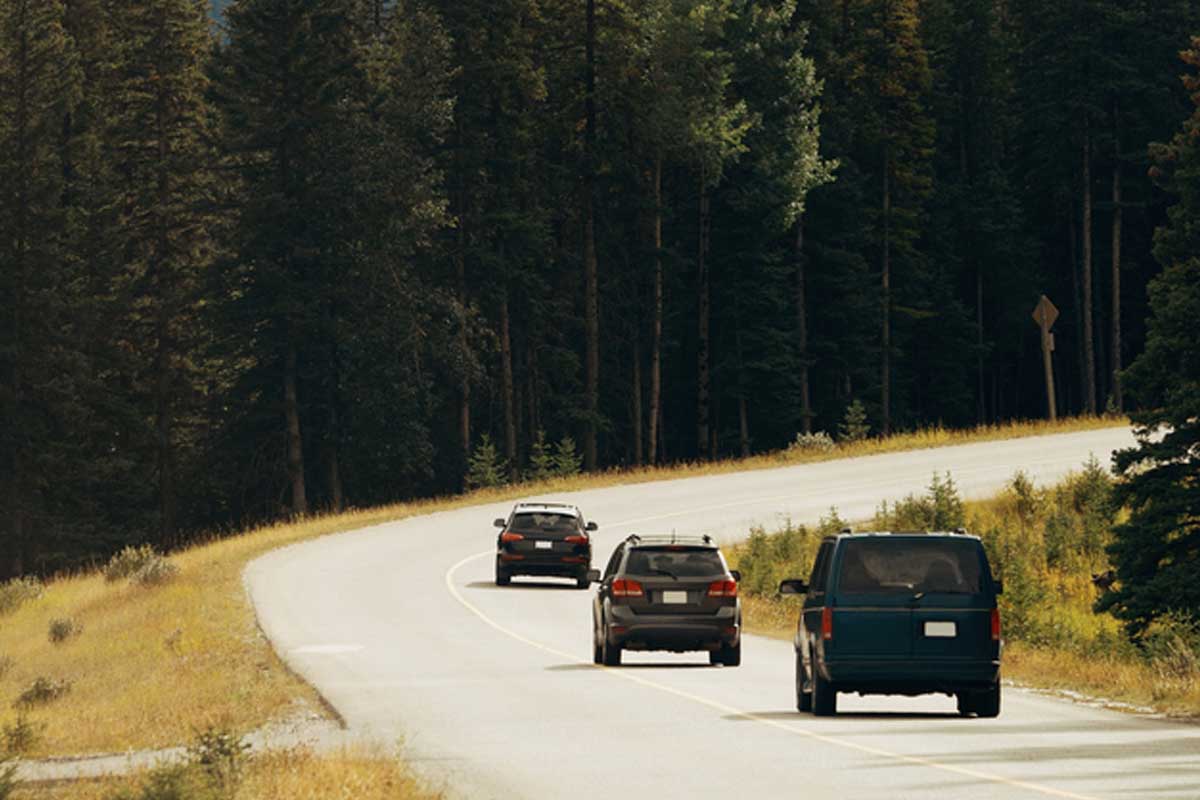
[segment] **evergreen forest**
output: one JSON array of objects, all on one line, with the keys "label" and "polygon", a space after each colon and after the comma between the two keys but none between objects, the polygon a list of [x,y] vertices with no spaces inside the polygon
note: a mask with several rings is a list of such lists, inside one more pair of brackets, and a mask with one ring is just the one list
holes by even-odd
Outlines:
[{"label": "evergreen forest", "polygon": [[[850,409],[857,430],[876,435],[934,425],[960,427],[1047,416],[1040,334],[1030,315],[1043,293],[1058,306],[1053,359],[1058,415],[1130,412],[1192,434],[1165,456],[1186,462],[1174,485],[1192,484],[1199,373],[1195,336],[1200,190],[1200,4],[1187,0],[236,0],[14,0],[0,0],[0,577],[81,568],[135,542],[170,548],[197,536],[296,515],[462,491],[473,462],[507,478],[542,474],[553,463],[586,470],[736,457],[783,448],[800,433],[838,433]],[[1162,485],[1136,484],[1127,497],[1137,508]]]}]

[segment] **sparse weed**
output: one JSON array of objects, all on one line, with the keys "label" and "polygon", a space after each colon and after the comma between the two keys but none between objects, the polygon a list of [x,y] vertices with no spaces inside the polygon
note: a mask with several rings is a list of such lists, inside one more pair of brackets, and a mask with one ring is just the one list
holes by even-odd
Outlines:
[{"label": "sparse weed", "polygon": [[150,770],[137,790],[126,789],[112,795],[109,800],[223,800],[231,795],[222,793],[205,772],[193,763],[164,765]]},{"label": "sparse weed", "polygon": [[249,757],[250,746],[243,741],[242,737],[228,730],[215,727],[210,727],[197,734],[194,744],[188,748],[188,752],[191,762],[203,769],[218,786],[225,789],[231,789],[239,782]]},{"label": "sparse weed", "polygon": [[40,598],[44,592],[44,587],[41,581],[33,577],[22,577],[12,579],[0,584],[0,615],[11,613],[15,611],[26,602]]},{"label": "sparse weed", "polygon": [[15,792],[16,788],[16,774],[17,766],[7,754],[0,753],[0,800],[9,800]]},{"label": "sparse weed", "polygon": [[10,656],[4,655],[0,655],[0,680],[3,680],[11,671],[15,665],[15,660]]},{"label": "sparse weed", "polygon": [[798,433],[795,438],[788,446],[783,455],[785,460],[792,457],[815,454],[825,454],[834,452],[838,446],[828,434],[822,431],[814,433]]},{"label": "sparse weed", "polygon": [[49,641],[54,644],[60,644],[78,636],[83,632],[83,625],[72,618],[54,618],[49,624],[48,633]]},{"label": "sparse weed", "polygon": [[3,748],[0,753],[16,755],[20,755],[31,751],[39,742],[42,728],[29,720],[25,713],[19,713],[14,721],[5,725],[0,732],[3,737]]},{"label": "sparse weed", "polygon": [[13,705],[19,708],[25,708],[47,704],[57,700],[69,693],[73,684],[68,680],[57,680],[39,676],[28,688],[20,694]]},{"label": "sparse weed", "polygon": [[172,562],[160,556],[156,555],[154,559],[147,562],[130,576],[131,582],[144,586],[155,586],[167,583],[175,578],[179,572],[179,568]]},{"label": "sparse weed", "polygon": [[149,545],[127,546],[113,556],[104,569],[104,577],[111,582],[126,579],[141,585],[156,585],[167,582],[177,575],[179,568]]}]

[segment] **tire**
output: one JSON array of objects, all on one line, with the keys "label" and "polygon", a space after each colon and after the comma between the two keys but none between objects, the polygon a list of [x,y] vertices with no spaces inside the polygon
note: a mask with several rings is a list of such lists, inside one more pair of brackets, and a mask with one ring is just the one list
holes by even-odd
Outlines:
[{"label": "tire", "polygon": [[736,645],[732,646],[723,646],[717,652],[721,664],[728,667],[736,667],[740,665],[741,659],[741,647],[740,642]]},{"label": "tire", "polygon": [[972,700],[972,707],[979,718],[995,718],[999,716],[1001,708],[1001,686],[998,680],[988,690],[975,694]]},{"label": "tire", "polygon": [[598,665],[603,663],[603,650],[602,646],[594,641],[593,646],[593,663]]},{"label": "tire", "polygon": [[974,713],[974,695],[970,692],[964,691],[956,692],[957,706],[958,713],[963,716],[968,716]]},{"label": "tire", "polygon": [[497,562],[495,572],[495,584],[498,586],[506,586],[510,584],[511,580],[511,573]]},{"label": "tire", "polygon": [[605,666],[613,667],[621,665],[621,658],[622,654],[621,647],[613,645],[609,642],[607,635],[604,636],[602,647],[602,661]]},{"label": "tire", "polygon": [[811,712],[813,708],[813,697],[811,692],[805,692],[803,688],[804,684],[804,669],[802,655],[797,651],[796,656],[795,687],[796,691],[796,707],[799,712]]},{"label": "tire", "polygon": [[587,576],[586,572],[576,577],[576,588],[580,590],[585,590],[590,587],[591,583]]},{"label": "tire", "polygon": [[812,710],[815,716],[834,716],[837,712],[837,692],[835,686],[821,676],[819,670],[815,670],[812,679]]}]

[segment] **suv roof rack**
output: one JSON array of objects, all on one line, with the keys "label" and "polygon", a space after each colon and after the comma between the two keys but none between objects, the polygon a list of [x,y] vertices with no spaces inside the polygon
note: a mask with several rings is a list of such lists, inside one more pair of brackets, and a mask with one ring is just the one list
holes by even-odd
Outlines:
[{"label": "suv roof rack", "polygon": [[517,508],[526,507],[540,507],[553,508],[576,509],[574,505],[565,503],[557,502],[527,501],[522,501],[515,504]]},{"label": "suv roof rack", "polygon": [[698,535],[680,535],[673,532],[669,534],[649,534],[645,535],[633,533],[626,537],[627,542],[638,545],[697,545],[710,546],[714,544],[713,538],[709,534]]}]

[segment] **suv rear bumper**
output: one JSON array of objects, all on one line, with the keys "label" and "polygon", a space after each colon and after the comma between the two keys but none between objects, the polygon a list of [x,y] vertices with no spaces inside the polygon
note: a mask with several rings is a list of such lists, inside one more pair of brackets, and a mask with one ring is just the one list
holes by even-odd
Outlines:
[{"label": "suv rear bumper", "polygon": [[958,660],[840,660],[818,664],[822,677],[834,684],[838,691],[857,692],[865,694],[907,694],[911,695],[940,692],[951,693],[956,691],[987,688],[999,681],[1000,661]]},{"label": "suv rear bumper", "polygon": [[719,608],[717,613],[709,615],[695,614],[651,615],[633,612],[620,606],[611,606],[608,637],[611,644],[629,650],[664,650],[678,652],[701,650],[712,650],[725,646],[736,646],[740,640],[741,621],[735,607]]},{"label": "suv rear bumper", "polygon": [[590,567],[590,557],[565,554],[526,556],[515,558],[502,551],[497,554],[497,566],[502,568],[510,575],[570,577],[575,578],[586,574]]}]

